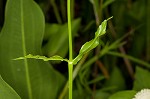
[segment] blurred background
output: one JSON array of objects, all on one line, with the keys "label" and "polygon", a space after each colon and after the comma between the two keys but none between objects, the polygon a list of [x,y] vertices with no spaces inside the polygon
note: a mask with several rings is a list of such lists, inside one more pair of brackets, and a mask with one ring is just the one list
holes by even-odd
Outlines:
[{"label": "blurred background", "polygon": [[[103,37],[102,35],[100,42],[100,46],[99,46],[88,54],[83,57],[83,62],[79,72],[75,79],[74,84],[74,97],[81,99],[87,97],[87,99],[106,99],[112,94],[118,91],[125,90],[131,90],[134,85],[135,74],[137,65],[149,71],[148,63],[150,63],[150,0],[71,0],[71,12],[72,22],[73,44],[73,51],[74,57],[77,55],[82,45],[93,38],[98,27],[103,20],[113,16],[113,18],[108,21],[107,32]],[[42,50],[44,55],[49,57],[56,54],[68,59],[68,55],[67,16],[67,0],[35,0],[39,5],[44,13],[45,19],[45,33],[43,41]],[[49,62],[54,65],[52,66],[67,78],[68,72],[67,63],[63,62]],[[5,6],[6,0],[0,0],[0,31],[2,27],[4,22],[4,16]],[[99,57],[98,59],[95,59],[95,55]]]}]

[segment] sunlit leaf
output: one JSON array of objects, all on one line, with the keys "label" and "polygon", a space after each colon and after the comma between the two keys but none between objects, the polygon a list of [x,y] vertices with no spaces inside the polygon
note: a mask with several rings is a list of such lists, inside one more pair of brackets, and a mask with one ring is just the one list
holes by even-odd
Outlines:
[{"label": "sunlit leaf", "polygon": [[90,41],[85,43],[81,48],[77,57],[73,60],[73,64],[77,64],[77,62],[81,59],[83,55],[96,47],[99,43],[99,38],[100,36],[105,34],[106,33],[107,21],[113,17],[111,17],[106,20],[104,20],[97,30],[95,34],[95,38],[91,40]]}]

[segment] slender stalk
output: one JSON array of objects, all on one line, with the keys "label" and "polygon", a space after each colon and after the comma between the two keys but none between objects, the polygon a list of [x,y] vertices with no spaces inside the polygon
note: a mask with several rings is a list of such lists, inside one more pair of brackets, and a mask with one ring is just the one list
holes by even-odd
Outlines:
[{"label": "slender stalk", "polygon": [[70,62],[68,63],[69,73],[69,99],[72,99],[72,89],[73,85],[72,87],[73,83],[72,78],[73,66],[72,62]]},{"label": "slender stalk", "polygon": [[67,8],[68,22],[68,28],[69,42],[69,60],[72,61],[72,39],[71,26],[71,16],[70,7],[71,9],[70,4],[70,0],[67,0]]},{"label": "slender stalk", "polygon": [[[73,77],[72,75],[73,79],[72,79],[73,81],[76,77],[81,67],[87,58],[88,57],[88,53],[86,54],[85,54],[81,60],[80,62],[79,60],[79,62],[76,66],[73,72]],[[68,87],[69,81],[67,81],[65,86],[64,87],[62,92],[59,97],[59,99],[63,99],[66,94],[68,90]]]},{"label": "slender stalk", "polygon": [[71,2],[70,1],[72,0],[67,0],[67,9],[68,23],[68,28],[69,42],[69,60],[68,64],[69,76],[69,99],[72,99],[72,87],[73,83],[72,78],[73,67],[72,58],[72,39],[71,26],[71,10],[70,12],[71,6],[70,7]]}]

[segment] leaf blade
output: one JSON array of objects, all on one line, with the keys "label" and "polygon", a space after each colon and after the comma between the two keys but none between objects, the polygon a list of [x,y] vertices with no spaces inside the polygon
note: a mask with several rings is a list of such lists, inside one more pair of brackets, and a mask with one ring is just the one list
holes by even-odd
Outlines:
[{"label": "leaf blade", "polygon": [[[44,31],[44,16],[41,10],[37,4],[32,0],[8,0],[7,2],[5,16],[5,21],[0,37],[0,73],[5,81],[15,89],[22,99],[29,99],[33,98],[36,99],[40,99],[44,98],[45,99],[56,99],[59,90],[65,80],[65,79],[62,75],[52,68],[52,67],[48,62],[44,62],[39,60],[27,60],[13,61],[12,59],[31,53],[36,55],[40,55],[42,54],[41,49]],[[29,89],[30,88],[32,93],[29,96]],[[30,86],[27,85],[27,82],[29,82]],[[25,77],[29,75],[29,79]],[[54,85],[57,84],[57,86]],[[21,15],[22,12],[22,17]],[[51,92],[53,93],[48,93]]]},{"label": "leaf blade", "polygon": [[99,43],[99,37],[105,34],[106,33],[107,21],[111,19],[113,17],[111,17],[106,20],[104,20],[95,33],[95,38],[91,40],[88,42],[87,42],[83,45],[82,46],[77,57],[73,60],[73,63],[74,65],[78,63],[77,62],[81,59],[84,54],[90,51],[96,47]]}]

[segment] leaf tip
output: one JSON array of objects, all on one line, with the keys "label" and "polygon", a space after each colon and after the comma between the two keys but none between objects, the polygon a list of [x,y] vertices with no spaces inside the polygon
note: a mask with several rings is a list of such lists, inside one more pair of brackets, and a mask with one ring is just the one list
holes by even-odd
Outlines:
[{"label": "leaf tip", "polygon": [[112,16],[108,18],[107,21],[113,18],[113,16]]},{"label": "leaf tip", "polygon": [[20,60],[25,58],[23,57],[18,57],[20,58],[11,59],[14,60]]}]

